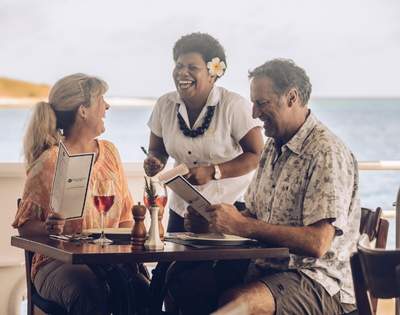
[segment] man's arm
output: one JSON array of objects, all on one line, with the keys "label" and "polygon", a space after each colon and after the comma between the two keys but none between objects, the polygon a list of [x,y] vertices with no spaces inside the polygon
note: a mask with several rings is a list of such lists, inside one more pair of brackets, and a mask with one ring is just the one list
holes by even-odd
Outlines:
[{"label": "man's arm", "polygon": [[241,214],[235,207],[227,204],[212,205],[208,210],[211,217],[211,229],[219,232],[238,235],[244,237],[250,238],[280,246],[288,247],[291,252],[301,255],[316,257],[322,257],[329,249],[336,231],[328,219],[321,220],[308,226],[300,227],[277,225],[270,224]]},{"label": "man's arm", "polygon": [[256,219],[251,219],[251,223],[249,222],[247,237],[288,247],[293,253],[320,258],[329,250],[335,233],[335,229],[328,220],[322,220],[308,226],[298,227],[279,225],[272,225]]}]

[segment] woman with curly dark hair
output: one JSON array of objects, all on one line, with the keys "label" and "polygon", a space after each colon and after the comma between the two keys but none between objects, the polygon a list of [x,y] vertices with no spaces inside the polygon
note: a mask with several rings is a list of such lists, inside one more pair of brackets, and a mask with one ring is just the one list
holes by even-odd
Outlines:
[{"label": "woman with curly dark hair", "polygon": [[[144,162],[144,168],[147,176],[154,176],[163,169],[169,156],[173,157],[176,165],[183,163],[190,169],[187,179],[199,189],[211,203],[220,202],[234,203],[240,200],[252,177],[252,171],[256,168],[263,145],[261,130],[251,116],[251,104],[243,97],[224,88],[215,85],[216,81],[225,74],[227,65],[224,49],[214,37],[204,33],[193,33],[182,37],[174,44],[173,55],[175,65],[172,76],[177,90],[159,97],[148,123],[151,131],[149,145],[149,155]],[[170,212],[168,227],[169,232],[184,231],[183,216],[186,212],[187,204],[173,192],[169,202]],[[235,203],[239,208],[241,203]]]}]

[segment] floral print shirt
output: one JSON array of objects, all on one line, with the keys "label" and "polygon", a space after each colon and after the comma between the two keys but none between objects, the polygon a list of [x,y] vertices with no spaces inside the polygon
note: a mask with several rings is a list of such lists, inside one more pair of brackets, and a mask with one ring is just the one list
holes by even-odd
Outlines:
[{"label": "floral print shirt", "polygon": [[321,258],[302,256],[291,253],[289,260],[277,261],[257,259],[255,265],[259,271],[265,268],[290,269],[296,269],[302,272],[319,283],[332,295],[340,293],[341,303],[355,303],[349,259],[351,253],[355,250],[358,237],[361,212],[358,194],[358,170],[357,163],[353,155],[338,137],[337,137],[310,113],[303,125],[290,141],[283,146],[279,155],[272,137],[267,140],[257,171],[245,196],[246,205],[250,212],[258,219],[272,224],[294,226],[307,226],[328,218],[335,229],[335,236],[327,253]]},{"label": "floral print shirt", "polygon": [[[15,219],[12,225],[15,229],[19,227],[30,220],[36,220],[45,221],[50,212],[50,197],[58,151],[58,146],[54,146],[41,154],[32,167],[28,170],[22,200],[17,211]],[[89,192],[95,179],[114,179],[115,187],[115,193],[114,204],[105,217],[105,228],[118,227],[120,223],[127,222],[133,222],[131,210],[133,205],[133,201],[128,188],[127,182],[119,154],[115,146],[111,142],[99,139],[98,144],[99,150],[97,159],[93,167],[89,185]],[[91,197],[91,193],[88,193],[83,216],[83,220],[79,219],[73,222],[83,229],[96,228],[100,228],[100,214],[96,209],[93,201]],[[39,268],[52,260],[40,254],[35,254],[32,263],[31,277],[34,278]]]}]

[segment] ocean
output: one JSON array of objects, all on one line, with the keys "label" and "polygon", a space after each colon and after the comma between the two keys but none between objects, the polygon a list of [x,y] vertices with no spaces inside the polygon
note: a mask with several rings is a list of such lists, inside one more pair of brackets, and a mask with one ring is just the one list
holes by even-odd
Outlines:
[{"label": "ocean", "polygon": [[[310,107],[314,114],[345,142],[359,161],[395,160],[400,161],[400,99],[313,99],[310,103]],[[152,110],[151,106],[141,106],[114,106],[107,112],[106,123],[106,131],[102,137],[110,140],[116,144],[120,152],[122,160],[126,162],[142,161],[144,157],[140,147],[148,145],[149,130],[146,123]],[[379,206],[387,210],[393,210],[393,206],[400,183],[400,171],[360,171],[360,192],[362,206],[372,208]],[[22,161],[21,152],[22,148],[21,144],[23,135],[30,112],[29,108],[0,108],[0,162],[15,162]],[[391,228],[390,243],[394,245],[394,233]],[[391,222],[392,228],[395,222]]]}]

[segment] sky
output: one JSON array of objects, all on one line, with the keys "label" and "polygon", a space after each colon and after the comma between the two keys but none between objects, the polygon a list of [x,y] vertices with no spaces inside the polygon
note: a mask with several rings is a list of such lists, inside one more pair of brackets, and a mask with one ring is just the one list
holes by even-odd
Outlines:
[{"label": "sky", "polygon": [[206,32],[217,38],[226,49],[228,69],[218,84],[248,97],[249,91],[248,71],[270,59],[279,57],[290,58],[306,70],[312,80],[314,97],[400,97],[400,0],[337,0],[331,1],[309,0],[283,0],[279,1],[261,0],[236,1],[230,0],[203,0],[199,1],[163,0],[136,1],[132,0],[0,0],[0,76],[51,84],[64,75],[76,72],[82,72],[99,76],[110,84],[109,96],[156,97],[174,89],[172,78],[172,47],[180,36],[194,32]]}]

